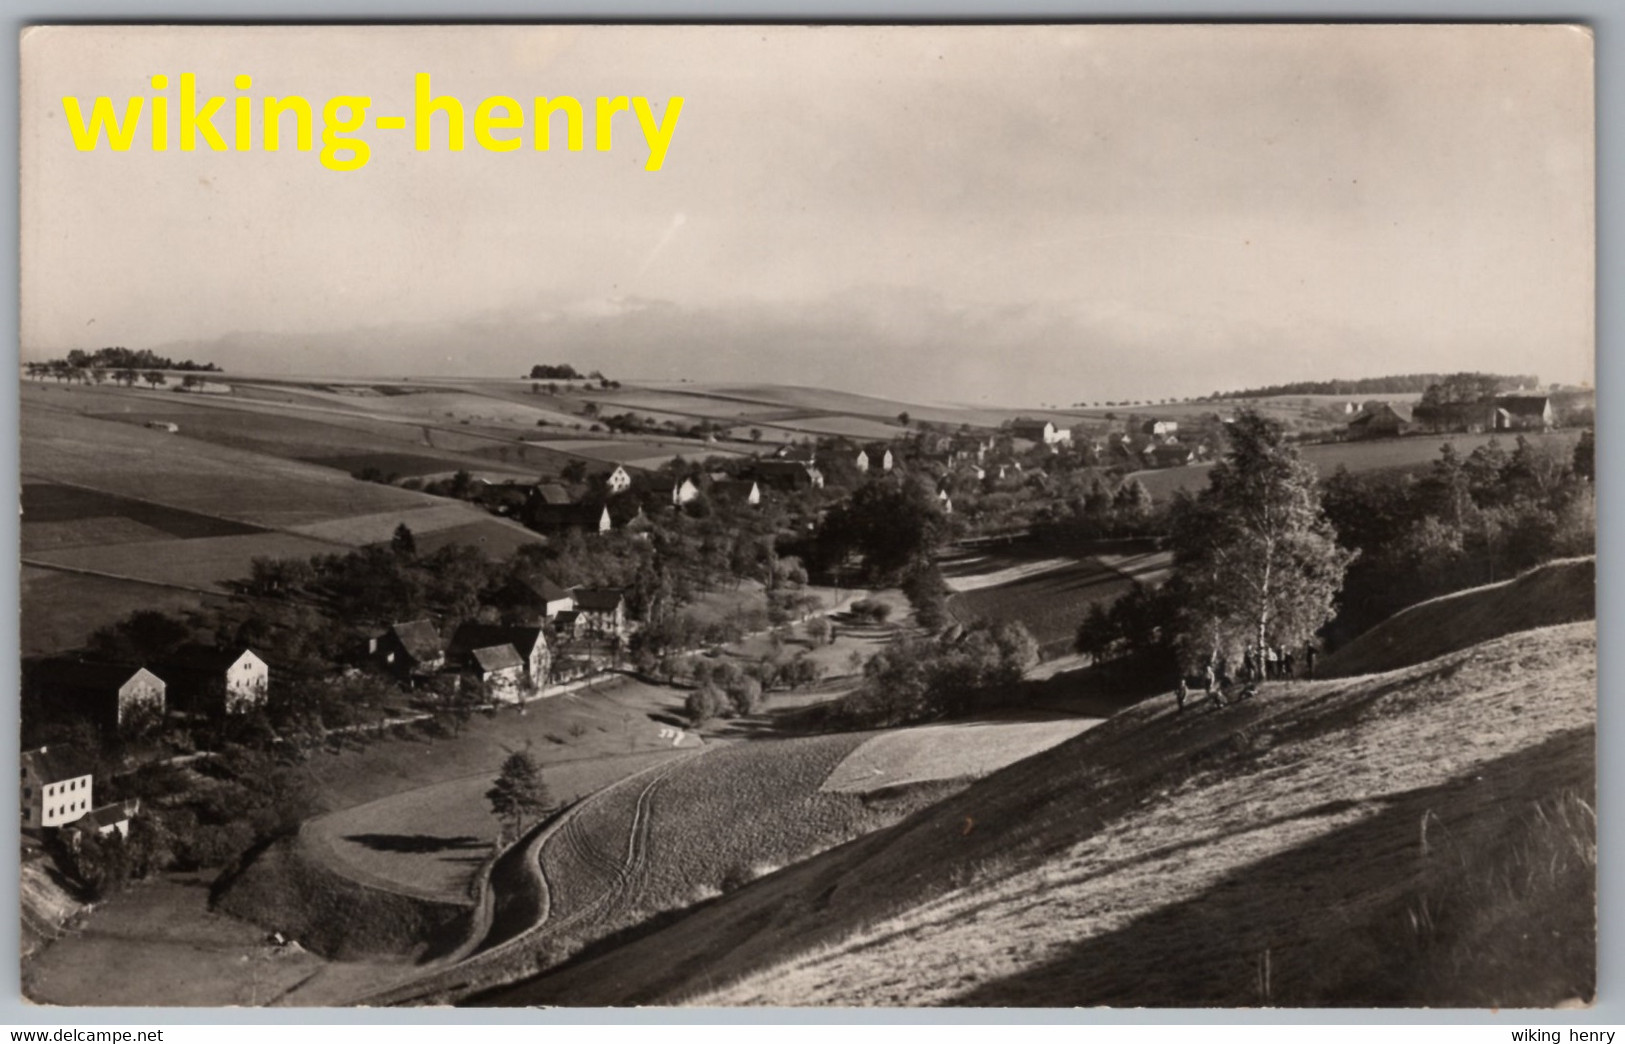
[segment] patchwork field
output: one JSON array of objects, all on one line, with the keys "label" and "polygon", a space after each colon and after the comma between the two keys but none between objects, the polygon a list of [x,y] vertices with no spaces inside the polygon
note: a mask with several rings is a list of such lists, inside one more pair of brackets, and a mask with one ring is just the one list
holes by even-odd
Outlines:
[{"label": "patchwork field", "polygon": [[27,553],[26,559],[33,563],[94,572],[115,577],[227,592],[230,582],[249,577],[255,557],[304,558],[342,550],[331,543],[280,532],[265,532],[248,535],[127,543]]},{"label": "patchwork field", "polygon": [[654,468],[675,457],[681,456],[692,461],[712,456],[739,456],[743,454],[698,442],[668,442],[651,438],[632,440],[549,440],[531,441],[526,444],[554,451],[609,463],[618,463],[647,468]]}]

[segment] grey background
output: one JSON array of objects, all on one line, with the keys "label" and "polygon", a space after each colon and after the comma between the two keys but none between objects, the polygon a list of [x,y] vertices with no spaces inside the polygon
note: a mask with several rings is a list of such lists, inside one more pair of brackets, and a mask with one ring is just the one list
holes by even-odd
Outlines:
[{"label": "grey background", "polygon": [[[305,1010],[36,1008],[20,1000],[17,962],[7,959],[0,983],[0,1022],[44,1025],[250,1023],[276,1024],[755,1023],[985,1023],[1304,1024],[1482,1023],[1488,1026],[1625,1024],[1625,917],[1619,912],[1621,840],[1625,829],[1611,809],[1625,775],[1608,755],[1625,745],[1624,729],[1606,702],[1621,669],[1608,641],[1619,618],[1619,580],[1610,574],[1620,536],[1613,530],[1625,460],[1614,440],[1614,414],[1625,402],[1625,390],[1615,385],[1612,343],[1620,328],[1618,260],[1625,223],[1617,192],[1609,191],[1625,146],[1621,78],[1625,16],[1607,0],[1572,0],[1563,6],[1478,0],[1403,4],[1377,0],[1314,4],[1281,0],[1240,6],[1217,0],[1149,0],[1145,2],[941,0],[813,3],[808,0],[728,0],[703,5],[695,0],[612,0],[602,3],[492,0],[456,5],[444,0],[328,0],[117,3],[112,0],[0,0],[10,43],[0,55],[0,81],[8,85],[9,102],[0,112],[0,161],[6,192],[0,212],[0,236],[17,243],[17,35],[26,25],[80,22],[525,22],[529,21],[724,22],[1232,21],[1569,22],[1590,25],[1596,39],[1598,256],[1597,281],[1599,532],[1599,801],[1600,831],[1598,1004],[1582,1012],[1307,1011],[911,1010],[623,1010],[501,1011],[309,1009]],[[17,632],[11,628],[0,640],[0,676],[11,711],[0,715],[0,742],[9,753],[18,750],[16,703]],[[18,257],[14,247],[0,256],[0,309],[8,319],[3,352],[15,371],[17,360]],[[17,385],[0,381],[0,430],[8,445],[0,464],[9,489],[17,489]],[[0,905],[0,953],[18,953],[17,907],[14,900]],[[0,567],[0,605],[18,606],[18,558],[12,555]],[[17,895],[17,861],[0,858],[0,895]],[[13,547],[18,539],[17,516],[0,511],[0,532]],[[6,801],[15,807],[17,778],[5,775]]]}]

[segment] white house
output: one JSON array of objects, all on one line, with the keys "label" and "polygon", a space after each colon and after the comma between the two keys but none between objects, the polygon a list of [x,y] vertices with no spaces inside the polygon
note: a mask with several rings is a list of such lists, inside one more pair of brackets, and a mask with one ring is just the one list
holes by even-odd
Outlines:
[{"label": "white house", "polygon": [[41,747],[21,754],[21,825],[25,830],[60,826],[77,821],[93,808],[92,792],[93,775],[89,766],[85,764],[68,748]]}]

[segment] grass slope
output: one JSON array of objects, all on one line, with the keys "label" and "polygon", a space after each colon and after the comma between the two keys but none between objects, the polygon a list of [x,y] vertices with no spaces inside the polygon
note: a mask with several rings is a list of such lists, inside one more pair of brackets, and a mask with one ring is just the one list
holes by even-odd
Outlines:
[{"label": "grass slope", "polygon": [[[1559,830],[1549,853],[1529,823],[1583,821],[1594,779],[1595,629],[1579,623],[1508,636],[1403,670],[1350,680],[1268,685],[1258,698],[1220,713],[1176,713],[1168,696],[1134,705],[1076,739],[1014,765],[902,823],[763,880],[621,949],[481,999],[494,1004],[1055,1005],[1180,1005],[1548,1004],[1592,993],[1594,872],[1583,829]],[[1491,897],[1463,905],[1461,894]]]},{"label": "grass slope", "polygon": [[1442,596],[1407,608],[1364,633],[1322,661],[1316,670],[1322,677],[1339,677],[1394,669],[1425,661],[1446,652],[1520,630],[1595,618],[1595,559],[1589,557],[1548,563],[1511,580]]}]

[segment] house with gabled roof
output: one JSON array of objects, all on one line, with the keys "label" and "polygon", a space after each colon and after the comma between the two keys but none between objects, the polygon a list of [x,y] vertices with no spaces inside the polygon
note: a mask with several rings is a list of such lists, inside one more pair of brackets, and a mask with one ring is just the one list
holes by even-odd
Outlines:
[{"label": "house with gabled roof", "polygon": [[1555,416],[1550,398],[1546,396],[1511,396],[1498,396],[1493,403],[1495,411],[1494,430],[1531,430],[1542,431],[1549,430],[1554,426]]},{"label": "house with gabled roof", "polygon": [[815,465],[803,461],[789,460],[764,460],[755,462],[753,468],[756,480],[762,487],[791,492],[824,487],[824,476]]},{"label": "house with gabled roof", "polygon": [[393,625],[373,643],[375,655],[395,672],[408,677],[433,674],[445,666],[444,643],[435,625],[427,618]]},{"label": "house with gabled roof", "polygon": [[758,505],[760,501],[760,490],[757,482],[747,479],[726,479],[712,482],[709,488],[709,496],[717,503],[740,505]]},{"label": "house with gabled roof", "polygon": [[453,634],[452,655],[465,658],[483,649],[510,647],[518,657],[522,668],[520,681],[533,690],[547,684],[551,663],[551,651],[547,643],[544,628],[535,626],[508,626],[465,623]]},{"label": "house with gabled roof", "polygon": [[93,807],[93,770],[88,760],[67,745],[50,745],[21,753],[21,827],[30,830],[64,826],[87,814]]},{"label": "house with gabled roof", "polygon": [[574,592],[579,619],[576,626],[577,636],[622,637],[626,634],[626,602],[624,592],[614,589],[577,588]]},{"label": "house with gabled roof", "polygon": [[1349,438],[1357,439],[1398,436],[1411,430],[1413,423],[1413,408],[1412,404],[1380,401],[1367,402],[1361,413],[1348,424]]},{"label": "house with gabled roof", "polygon": [[528,593],[541,604],[544,618],[552,618],[560,612],[572,610],[574,606],[574,599],[570,592],[545,576],[525,577],[520,582]]},{"label": "house with gabled roof", "polygon": [[511,702],[518,702],[525,677],[525,663],[511,644],[505,644],[473,649],[469,657],[469,666],[478,678],[485,693],[490,699]]},{"label": "house with gabled roof", "polygon": [[605,533],[613,527],[612,516],[607,506],[601,503],[553,505],[543,502],[533,501],[527,505],[525,522],[530,528],[548,535],[558,536],[574,531],[589,535]]}]

